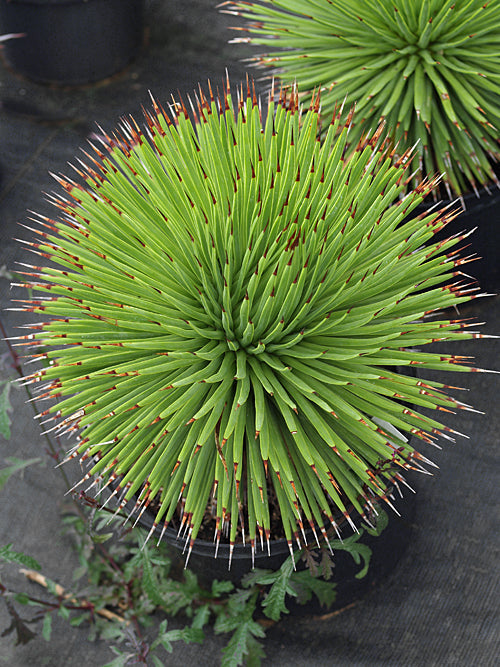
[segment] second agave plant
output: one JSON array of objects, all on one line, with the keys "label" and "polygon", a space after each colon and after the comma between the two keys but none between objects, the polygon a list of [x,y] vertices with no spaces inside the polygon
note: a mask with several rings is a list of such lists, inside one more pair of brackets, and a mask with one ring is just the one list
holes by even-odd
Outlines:
[{"label": "second agave plant", "polygon": [[[28,245],[49,264],[29,267],[25,275],[41,296],[26,300],[21,308],[45,316],[19,344],[41,346],[46,350],[33,356],[49,362],[27,378],[41,398],[57,398],[58,404],[40,413],[49,428],[78,439],[69,456],[92,464],[84,479],[97,488],[112,481],[122,504],[133,498],[137,515],[155,506],[155,526],[159,533],[174,520],[185,536],[190,551],[206,516],[213,516],[216,545],[225,533],[231,546],[240,538],[255,547],[282,532],[290,545],[307,539],[306,530],[317,539],[355,512],[365,516],[400,483],[406,470],[424,470],[429,461],[420,451],[442,437],[452,441],[455,431],[420,409],[448,412],[469,407],[447,395],[448,385],[425,379],[425,369],[473,370],[466,359],[419,349],[427,343],[473,337],[462,320],[432,317],[432,313],[477,296],[477,288],[464,286],[456,245],[463,236],[433,245],[431,236],[455,215],[445,210],[412,220],[411,212],[434,183],[424,183],[397,201],[404,188],[409,152],[394,163],[381,129],[362,139],[348,162],[345,158],[351,114],[344,126],[339,109],[325,121],[321,141],[318,97],[302,112],[295,89],[270,95],[265,114],[251,86],[233,103],[227,80],[220,96],[198,90],[189,114],[183,101],[174,102],[167,113],[154,101],[143,130],[130,118],[112,136],[100,135],[72,178],[57,177],[66,193],[52,197],[59,214],[52,219],[37,216],[39,240]],[[281,529],[272,524],[272,515],[280,516]]]},{"label": "second agave plant", "polygon": [[233,40],[263,45],[268,52],[252,60],[288,81],[296,79],[305,99],[310,100],[315,89],[323,89],[323,106],[331,112],[337,100],[346,98],[348,105],[357,104],[357,121],[350,140],[356,143],[367,129],[386,119],[393,142],[405,147],[417,144],[412,168],[423,167],[426,174],[444,173],[443,182],[450,197],[498,181],[491,165],[500,158],[498,146],[498,129],[500,122],[500,61],[498,50],[500,39],[500,3],[481,0],[350,0],[262,0],[221,3],[226,11],[249,19],[245,25],[235,28],[250,36]]}]

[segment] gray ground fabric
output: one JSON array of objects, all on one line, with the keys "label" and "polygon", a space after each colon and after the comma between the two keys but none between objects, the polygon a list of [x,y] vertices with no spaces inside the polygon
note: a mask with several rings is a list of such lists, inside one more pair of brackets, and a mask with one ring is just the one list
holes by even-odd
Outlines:
[{"label": "gray ground fabric", "polygon": [[[268,631],[265,665],[295,667],[313,666],[432,665],[494,666],[499,656],[498,579],[499,529],[498,492],[499,391],[495,374],[453,374],[448,382],[469,388],[465,400],[487,415],[464,412],[449,416],[449,426],[471,437],[425,453],[441,467],[433,477],[412,478],[418,490],[413,539],[403,559],[384,584],[358,604],[328,618],[286,618]],[[178,90],[187,94],[210,77],[216,85],[224,78],[226,66],[234,84],[244,79],[247,71],[239,59],[248,55],[250,50],[226,44],[235,35],[226,29],[233,21],[214,9],[215,0],[153,0],[148,4],[149,44],[127,70],[110,81],[76,90],[50,88],[24,81],[0,63],[0,172],[0,266],[15,270],[17,261],[33,261],[28,250],[13,239],[30,237],[17,223],[27,221],[29,209],[50,215],[51,210],[42,193],[56,189],[49,172],[71,174],[68,164],[98,124],[111,131],[122,115],[131,113],[140,122],[142,105],[149,107],[149,90],[163,103]],[[7,484],[0,496],[0,545],[12,542],[16,550],[35,555],[47,575],[68,587],[77,560],[69,539],[61,535],[60,515],[65,487],[49,462],[45,467],[33,466]],[[39,639],[15,649],[12,636],[0,639],[0,663],[11,666],[98,667],[114,658],[105,642],[89,642],[86,628],[75,629],[56,619],[51,643]],[[13,433],[10,442],[0,441],[0,463],[8,456],[23,458],[44,456],[45,445],[22,390],[13,390]],[[177,644],[166,665],[219,665],[225,639],[209,633],[204,645]],[[477,356],[477,366],[498,369],[499,340],[457,342],[452,353]],[[500,333],[500,298],[488,298],[463,307],[460,314],[486,321],[485,333]],[[10,335],[16,335],[16,325],[33,320],[29,315],[4,311],[1,315]],[[1,308],[8,308],[10,297],[23,298],[20,290],[10,289],[8,280],[0,278]],[[5,342],[0,343],[0,373],[5,376],[8,357]],[[0,601],[0,635],[10,622],[4,605]],[[8,584],[16,580],[15,568],[8,568]],[[77,465],[69,473],[78,476]],[[41,593],[33,584],[32,594]]]}]

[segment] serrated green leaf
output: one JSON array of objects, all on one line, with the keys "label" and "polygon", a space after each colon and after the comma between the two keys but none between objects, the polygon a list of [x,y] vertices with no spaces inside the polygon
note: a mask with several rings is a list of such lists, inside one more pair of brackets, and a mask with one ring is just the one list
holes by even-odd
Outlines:
[{"label": "serrated green leaf", "polygon": [[[277,572],[273,582],[262,603],[263,610],[265,615],[273,620],[278,621],[282,614],[289,613],[285,603],[287,594],[295,598],[298,594],[291,584],[291,579],[294,572],[294,563],[292,557],[289,557]],[[269,574],[260,578],[259,583],[264,584],[272,583]]]},{"label": "serrated green leaf", "polygon": [[65,620],[69,620],[70,618],[70,610],[63,604],[59,606],[58,611],[58,615],[64,619]]},{"label": "serrated green leaf", "polygon": [[11,436],[11,429],[10,431],[11,420],[8,414],[13,409],[9,399],[10,391],[10,382],[6,382],[0,394],[0,434],[7,440],[9,440]]},{"label": "serrated green leaf", "polygon": [[159,592],[158,584],[150,561],[148,549],[145,544],[142,553],[143,578],[142,583],[144,590],[150,599],[154,604],[159,606],[163,605],[164,601],[162,596]]},{"label": "serrated green leaf", "polygon": [[4,460],[11,465],[9,465],[0,469],[0,491],[15,473],[20,472],[29,466],[39,462],[42,460],[39,458],[33,458],[24,460],[13,457],[8,457]]},{"label": "serrated green leaf", "polygon": [[44,617],[42,628],[42,635],[45,641],[50,641],[52,633],[52,616],[51,612],[47,612]]},{"label": "serrated green leaf", "polygon": [[210,608],[208,604],[204,604],[197,609],[193,615],[193,619],[191,623],[191,627],[197,629],[201,629],[209,622],[210,616]]},{"label": "serrated green leaf", "polygon": [[100,639],[109,640],[121,642],[127,637],[127,633],[125,625],[123,622],[108,622],[103,626],[99,627],[95,626],[90,626],[95,627]]},{"label": "serrated green leaf", "polygon": [[364,528],[368,534],[369,534],[378,538],[387,527],[389,523],[389,516],[385,511],[378,507],[377,512],[376,523],[375,528],[371,528],[370,526],[364,525]]},{"label": "serrated green leaf", "polygon": [[279,576],[278,571],[259,568],[255,568],[243,576],[241,582],[243,588],[248,588],[254,585],[262,582],[266,576],[268,583],[273,583],[278,576]]},{"label": "serrated green leaf", "polygon": [[124,667],[129,664],[129,661],[135,657],[134,653],[126,653],[117,649],[114,647],[110,647],[112,651],[116,654],[116,658],[115,658],[110,662],[106,663],[103,667]]},{"label": "serrated green leaf", "polygon": [[186,643],[190,643],[194,642],[199,643],[203,641],[204,635],[203,631],[199,628],[191,627],[186,627],[179,629],[167,630],[167,621],[165,620],[159,625],[158,636],[151,645],[151,650],[155,650],[160,645],[169,653],[173,651],[172,642],[181,640]]},{"label": "serrated green leaf", "polygon": [[30,556],[22,553],[13,551],[12,544],[9,544],[4,546],[0,547],[0,560],[16,563],[35,570],[39,571],[41,568],[41,566],[37,560]]},{"label": "serrated green leaf", "polygon": [[223,650],[223,658],[221,662],[221,667],[238,667],[244,664],[246,658],[254,645],[252,641],[255,637],[261,638],[265,636],[265,632],[259,624],[252,620],[248,619],[240,624]]},{"label": "serrated green leaf", "polygon": [[88,622],[89,618],[89,613],[85,613],[78,616],[75,616],[71,617],[69,622],[72,627],[80,627],[83,623]]},{"label": "serrated green leaf", "polygon": [[113,537],[114,534],[111,532],[107,533],[94,533],[92,536],[92,541],[97,544],[102,544],[106,542]]},{"label": "serrated green leaf", "polygon": [[232,591],[235,585],[230,581],[222,581],[214,580],[212,583],[212,595],[215,597],[219,597],[225,593]]},{"label": "serrated green leaf", "polygon": [[258,593],[253,587],[249,589],[238,589],[230,595],[225,609],[218,615],[215,621],[214,627],[215,633],[223,633],[230,632],[238,627],[243,620],[252,618],[256,608]]},{"label": "serrated green leaf", "polygon": [[357,565],[363,562],[363,568],[354,576],[359,579],[364,578],[368,572],[370,561],[372,554],[372,549],[368,546],[360,542],[364,530],[362,529],[360,532],[347,538],[342,541],[338,540],[333,541],[330,543],[333,549],[344,550],[350,554]]},{"label": "serrated green leaf", "polygon": [[72,580],[76,582],[77,581],[87,574],[88,570],[89,569],[87,564],[81,566],[74,569],[72,575]]},{"label": "serrated green leaf", "polygon": [[335,600],[336,596],[336,584],[333,582],[325,581],[319,578],[313,577],[308,570],[299,572],[295,572],[292,577],[291,582],[292,587],[295,589],[299,603],[303,604],[310,599],[312,594],[316,596],[321,604],[329,608]]},{"label": "serrated green leaf", "polygon": [[182,640],[187,644],[195,642],[196,643],[201,643],[204,638],[204,633],[200,628],[196,628],[192,627],[185,627],[181,629],[177,629],[171,630],[164,634],[163,638],[169,641],[177,641]]}]

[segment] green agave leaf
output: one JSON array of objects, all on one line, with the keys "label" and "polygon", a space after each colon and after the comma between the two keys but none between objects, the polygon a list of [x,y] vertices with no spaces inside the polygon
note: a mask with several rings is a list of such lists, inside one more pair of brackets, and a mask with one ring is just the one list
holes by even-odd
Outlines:
[{"label": "green agave leaf", "polygon": [[[39,240],[30,246],[52,260],[50,268],[33,267],[27,287],[40,294],[23,302],[25,311],[43,313],[44,321],[18,343],[35,347],[34,359],[48,360],[48,365],[26,378],[45,397],[58,398],[57,404],[39,413],[50,431],[77,437],[69,456],[91,464],[82,481],[93,487],[114,482],[120,510],[132,499],[137,517],[155,502],[155,528],[173,523],[187,544],[188,557],[204,519],[211,517],[216,545],[227,535],[232,549],[238,537],[264,549],[276,527],[270,521],[279,512],[289,549],[307,539],[306,529],[328,541],[325,523],[335,528],[374,501],[384,501],[393,483],[404,483],[403,470],[422,470],[431,462],[403,437],[408,432],[424,443],[453,438],[454,430],[418,411],[422,408],[443,412],[470,407],[447,395],[447,385],[416,378],[412,368],[471,371],[470,360],[420,349],[429,342],[482,336],[468,329],[470,322],[432,318],[432,312],[478,296],[476,288],[458,285],[462,260],[453,248],[465,235],[437,244],[431,238],[455,214],[445,210],[420,218],[410,213],[434,185],[429,181],[404,194],[411,153],[396,160],[380,128],[359,139],[354,115],[329,114],[320,140],[319,96],[312,99],[309,110],[300,107],[297,89],[271,91],[265,113],[251,85],[238,91],[235,105],[226,80],[220,97],[198,90],[191,119],[181,99],[167,115],[154,100],[143,131],[129,119],[111,136],[102,136],[78,182],[58,177],[65,194],[53,200],[62,213],[56,221],[39,216]],[[427,13],[435,15],[433,7],[404,11],[397,21],[404,32],[418,21],[428,39]],[[366,23],[376,32],[387,13],[380,4],[369,2]],[[330,8],[315,0],[321,26],[328,26]],[[144,551],[145,578],[152,596],[154,587],[148,556]],[[50,350],[36,355],[37,345]],[[353,19],[344,17],[353,32]]]}]

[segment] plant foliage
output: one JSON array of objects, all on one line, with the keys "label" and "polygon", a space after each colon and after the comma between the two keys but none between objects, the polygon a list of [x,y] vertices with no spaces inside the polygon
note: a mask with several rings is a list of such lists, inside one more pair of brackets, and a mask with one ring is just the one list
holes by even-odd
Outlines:
[{"label": "plant foliage", "polygon": [[8,544],[0,547],[0,561],[2,561],[21,564],[39,571],[41,568],[40,564],[36,560],[30,556],[17,552],[12,549],[12,544]]},{"label": "plant foliage", "polygon": [[[150,552],[145,544],[145,533],[137,528],[122,535],[120,540],[107,538],[100,531],[109,524],[109,512],[98,509],[92,523],[87,518],[70,513],[63,520],[67,531],[73,536],[80,564],[74,574],[71,590],[64,590],[60,585],[37,572],[22,570],[31,580],[43,585],[47,593],[41,597],[8,589],[0,580],[0,596],[6,601],[11,623],[1,634],[2,638],[15,634],[17,644],[26,643],[37,637],[37,626],[41,626],[41,635],[47,642],[51,639],[55,615],[77,628],[89,623],[90,639],[102,638],[116,657],[104,667],[134,664],[164,665],[158,654],[174,652],[174,642],[199,643],[204,639],[205,627],[212,622],[215,633],[226,635],[228,644],[223,648],[221,665],[236,667],[240,665],[259,665],[264,653],[262,644],[269,621],[262,622],[263,615],[272,621],[279,621],[288,611],[287,606],[292,596],[302,605],[314,596],[327,609],[336,599],[336,583],[320,577],[320,573],[307,569],[296,571],[293,564],[311,553],[304,549],[289,557],[277,571],[255,570],[244,577],[239,588],[228,581],[213,581],[210,589],[202,586],[193,572],[177,568],[165,543]],[[330,547],[336,551],[347,550],[355,559],[357,554],[371,554],[370,549],[360,541],[365,529],[361,526],[360,533],[345,541],[331,540]],[[10,544],[0,548],[0,567],[3,561],[40,570],[40,564],[28,555],[15,552]],[[381,531],[386,523],[386,513],[380,512],[376,527]],[[34,612],[30,618],[20,615],[19,604]],[[325,545],[323,552],[325,558],[333,560]],[[158,622],[153,629],[151,617],[154,613]],[[148,628],[147,639],[142,628]]]},{"label": "plant foliage", "polygon": [[38,398],[57,398],[59,402],[41,413],[55,432],[79,437],[69,457],[92,463],[84,479],[117,483],[122,506],[134,497],[136,514],[158,501],[154,529],[167,526],[181,506],[180,526],[191,549],[207,510],[215,517],[215,542],[226,529],[232,549],[239,529],[255,549],[256,541],[269,543],[271,528],[269,497],[274,492],[290,549],[310,525],[317,541],[327,520],[337,531],[339,514],[351,522],[351,514],[386,498],[391,484],[403,482],[402,470],[422,470],[427,458],[414,449],[404,433],[426,443],[455,432],[419,409],[446,410],[469,407],[447,395],[445,384],[415,378],[412,368],[471,370],[466,359],[412,349],[430,342],[472,337],[463,320],[429,319],[429,313],[472,299],[479,288],[461,284],[458,251],[451,249],[464,235],[437,244],[432,235],[456,215],[448,210],[414,218],[410,214],[434,183],[427,182],[401,198],[411,157],[407,152],[396,161],[380,129],[358,142],[350,159],[345,158],[352,115],[344,122],[337,111],[319,141],[319,97],[305,113],[299,107],[297,91],[281,91],[277,103],[272,92],[265,118],[251,85],[234,107],[227,80],[220,96],[197,94],[191,120],[182,100],[171,105],[169,115],[156,104],[146,114],[147,128],[141,131],[133,119],[124,120],[119,131],[101,138],[78,173],[82,181],[57,177],[67,194],[52,199],[61,212],[59,219],[38,218],[40,241],[28,243],[36,254],[53,262],[29,268],[29,286],[43,295],[24,302],[23,309],[47,316],[20,344],[54,348],[33,356],[50,363],[25,379],[38,390]]},{"label": "plant foliage", "polygon": [[11,433],[10,427],[11,425],[11,419],[8,413],[13,410],[10,400],[10,391],[11,387],[10,382],[6,381],[7,382],[0,382],[0,433],[6,440],[10,439]]},{"label": "plant foliage", "polygon": [[0,490],[2,490],[5,485],[13,475],[24,470],[28,466],[41,462],[41,458],[23,459],[19,459],[15,457],[8,457],[4,460],[8,465],[0,468]]},{"label": "plant foliage", "polygon": [[496,179],[488,158],[499,159],[498,130],[500,126],[500,52],[500,3],[481,0],[353,0],[348,3],[341,0],[262,0],[258,2],[226,2],[227,11],[244,17],[250,21],[242,30],[250,33],[251,37],[232,40],[263,45],[270,50],[266,54],[253,59],[261,66],[271,68],[286,81],[296,80],[307,101],[312,98],[314,90],[321,89],[324,113],[331,114],[337,100],[346,100],[347,108],[356,102],[358,120],[350,133],[354,146],[367,129],[375,127],[380,119],[385,119],[394,143],[403,146],[419,144],[412,167],[423,166],[426,174],[445,173],[444,184],[456,193]]}]

